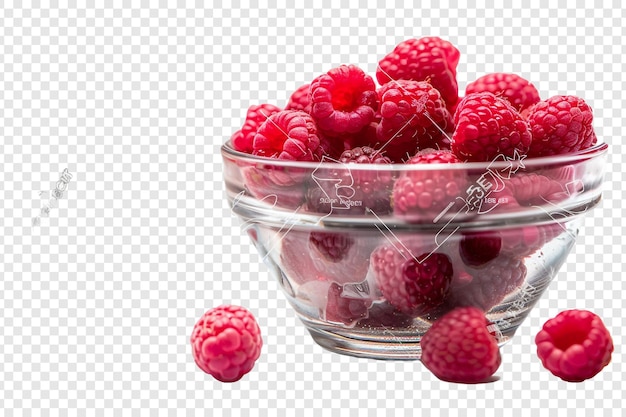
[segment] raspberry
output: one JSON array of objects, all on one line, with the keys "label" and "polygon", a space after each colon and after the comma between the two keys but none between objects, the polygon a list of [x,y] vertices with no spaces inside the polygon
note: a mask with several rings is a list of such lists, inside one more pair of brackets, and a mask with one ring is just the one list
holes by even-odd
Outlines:
[{"label": "raspberry", "polygon": [[512,256],[521,257],[528,256],[536,252],[553,239],[566,231],[560,223],[553,223],[537,226],[529,226],[501,231],[502,241],[502,252]]},{"label": "raspberry", "polygon": [[554,180],[543,175],[534,173],[519,173],[506,181],[505,186],[510,188],[512,194],[520,205],[525,206],[541,205],[547,202],[555,203],[567,198],[567,191],[559,181]]},{"label": "raspberry", "polygon": [[249,153],[253,153],[253,141],[258,129],[267,119],[271,115],[280,111],[281,109],[271,104],[253,105],[249,107],[246,115],[246,119],[242,128],[233,134],[231,138],[234,149],[241,152]]},{"label": "raspberry", "polygon": [[402,80],[429,81],[441,94],[446,104],[450,106],[454,105],[458,99],[458,84],[456,78],[456,69],[460,56],[460,51],[449,42],[437,37],[425,37],[418,39],[408,39],[397,45],[392,52],[385,56],[379,63],[376,73],[376,78],[381,85],[385,84],[392,80]]},{"label": "raspberry", "polygon": [[368,313],[368,309],[371,304],[371,300],[366,297],[356,296],[352,296],[346,293],[343,286],[334,282],[329,286],[326,306],[324,312],[324,317],[327,321],[341,323],[348,326],[352,326],[359,320],[367,317]]},{"label": "raspberry", "polygon": [[381,104],[380,109],[381,120],[377,129],[377,138],[384,148],[386,155],[396,162],[401,162],[415,153],[417,149],[446,147],[446,131],[451,131],[453,127],[452,117],[446,108],[439,92],[430,84],[424,81],[400,80],[387,83],[378,90]]},{"label": "raspberry", "polygon": [[592,124],[593,120],[592,108],[581,98],[574,96],[559,96],[552,97],[535,105],[528,116],[533,139],[528,152],[529,156],[536,157],[570,153],[591,147],[597,140]]},{"label": "raspberry", "polygon": [[[452,168],[447,170],[443,169],[403,171],[393,187],[393,206],[394,214],[409,221],[431,220],[436,216],[453,201],[465,190],[467,183],[466,171]],[[462,162],[449,151],[428,149],[420,152],[409,160],[407,164],[456,164]]]},{"label": "raspberry", "polygon": [[540,101],[539,91],[527,80],[516,74],[504,73],[492,73],[483,76],[468,84],[466,88],[466,95],[481,92],[490,92],[499,97],[507,99],[512,106],[518,111],[521,112]]},{"label": "raspberry", "polygon": [[325,260],[332,262],[339,262],[345,258],[354,244],[354,240],[350,235],[342,233],[320,232],[315,231],[310,234],[309,238],[310,242],[319,252]]},{"label": "raspberry", "polygon": [[452,288],[445,306],[447,309],[459,306],[471,306],[479,308],[484,311],[488,311],[494,306],[501,302],[507,295],[515,290],[522,285],[527,273],[527,269],[523,261],[516,257],[512,257],[501,255],[478,268],[467,267],[466,271],[472,276],[472,281],[456,288]]},{"label": "raspberry", "polygon": [[[388,164],[392,162],[389,159],[381,153],[370,147],[364,146],[366,147],[357,147],[343,152],[340,158],[340,162],[346,164],[352,163],[365,164]],[[364,171],[362,174],[369,176],[371,173]]]},{"label": "raspberry", "polygon": [[275,249],[280,255],[280,265],[283,272],[291,282],[298,284],[319,280],[333,281],[340,284],[360,282],[365,279],[369,266],[369,260],[370,254],[373,249],[373,243],[355,239],[348,234],[327,231],[321,232],[311,232],[292,229],[287,233],[282,235],[281,247]]},{"label": "raspberry", "polygon": [[370,260],[378,287],[387,301],[403,313],[413,316],[423,315],[441,304],[448,292],[453,273],[453,268],[449,258],[444,253],[433,253],[427,252],[415,257],[413,249],[420,249],[413,245],[405,248],[388,245],[383,245],[373,252]]},{"label": "raspberry", "polygon": [[247,191],[254,197],[278,208],[297,209],[302,206],[304,198],[304,192],[301,177],[303,173],[287,168],[281,170],[277,167],[260,168],[254,165],[242,167],[242,173]]},{"label": "raspberry", "polygon": [[353,134],[360,131],[373,120],[375,112],[378,106],[378,99],[373,79],[357,66],[351,65],[343,65],[329,71],[325,74],[318,77],[311,83],[310,88],[311,114],[320,130],[329,136],[340,136],[344,134]]},{"label": "raspberry", "polygon": [[498,232],[471,232],[464,233],[459,245],[459,249],[462,260],[467,265],[475,267],[481,266],[494,259],[499,255],[502,244],[502,239]]},{"label": "raspberry", "polygon": [[286,106],[284,110],[300,110],[305,112],[310,113],[311,106],[310,101],[310,84],[307,83],[301,86],[292,93]]},{"label": "raspberry", "polygon": [[191,337],[192,351],[196,364],[205,372],[210,374],[221,382],[235,382],[251,370],[260,355],[262,340],[259,327],[253,315],[247,310],[242,307],[231,305],[223,305],[207,310],[195,325]]},{"label": "raspberry", "polygon": [[505,100],[500,98],[489,92],[469,94],[460,102],[454,117],[456,129],[453,135],[451,148],[453,153],[463,161],[490,161],[499,156],[514,157],[516,150],[519,155],[526,155],[531,142],[531,134],[527,123],[513,107]]},{"label": "raspberry", "polygon": [[306,194],[307,208],[315,213],[331,213],[335,215],[365,214],[368,209],[377,214],[386,214],[391,211],[390,198],[393,181],[392,174],[387,170],[363,169],[350,169],[356,164],[390,164],[391,161],[380,153],[369,147],[357,147],[342,154],[337,164],[332,164],[332,167],[319,167],[314,171]]},{"label": "raspberry", "polygon": [[323,152],[314,122],[310,115],[302,111],[284,110],[270,116],[258,129],[253,141],[253,155],[287,160],[306,161],[320,161]]},{"label": "raspberry", "polygon": [[566,310],[546,322],[536,336],[537,353],[544,367],[558,377],[569,382],[580,382],[593,377],[597,374],[611,361],[611,357],[614,347],[611,335],[599,317],[593,313],[585,310]]},{"label": "raspberry", "polygon": [[444,381],[462,383],[478,383],[487,381],[496,371],[501,363],[501,357],[496,339],[490,334],[487,328],[488,323],[482,311],[472,307],[460,307],[448,313],[436,321],[421,339],[421,361],[435,376]]}]

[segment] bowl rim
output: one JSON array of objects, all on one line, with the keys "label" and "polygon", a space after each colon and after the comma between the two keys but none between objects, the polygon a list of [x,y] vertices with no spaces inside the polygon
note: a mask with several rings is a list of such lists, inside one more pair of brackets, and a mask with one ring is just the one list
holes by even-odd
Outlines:
[{"label": "bowl rim", "polygon": [[[526,168],[543,169],[562,166],[566,164],[573,164],[599,157],[607,153],[609,145],[605,142],[599,142],[589,148],[567,154],[529,158],[517,154],[512,157],[503,157],[487,162],[466,162],[442,164],[410,164],[402,163],[380,164],[347,164],[351,170],[413,171],[429,171],[444,168],[448,170],[484,170],[498,168]],[[325,155],[320,162],[310,162],[274,159],[250,154],[235,150],[232,146],[232,142],[230,139],[221,145],[221,152],[223,157],[227,156],[250,164],[281,167],[315,170],[320,169],[337,169],[340,162]]]}]

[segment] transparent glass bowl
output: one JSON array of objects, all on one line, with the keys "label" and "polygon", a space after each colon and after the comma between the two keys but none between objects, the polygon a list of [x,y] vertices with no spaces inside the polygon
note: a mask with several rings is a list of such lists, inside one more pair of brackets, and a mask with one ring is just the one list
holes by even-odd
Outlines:
[{"label": "transparent glass bowl", "polygon": [[420,358],[420,338],[437,318],[457,306],[472,305],[485,311],[492,330],[501,345],[510,339],[564,262],[576,239],[580,218],[600,201],[607,146],[602,143],[579,153],[545,158],[500,157],[489,163],[411,165],[345,164],[324,160],[318,164],[266,159],[234,151],[229,141],[222,148],[226,192],[229,203],[299,317],[317,343],[334,352],[369,358],[414,360]]}]

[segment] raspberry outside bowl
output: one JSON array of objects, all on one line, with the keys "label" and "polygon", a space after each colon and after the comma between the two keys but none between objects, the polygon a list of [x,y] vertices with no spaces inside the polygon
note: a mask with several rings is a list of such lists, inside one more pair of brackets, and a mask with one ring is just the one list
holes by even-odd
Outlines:
[{"label": "raspberry outside bowl", "polygon": [[299,162],[265,158],[237,152],[229,141],[221,147],[227,200],[304,325],[318,344],[334,352],[367,358],[420,360],[420,339],[438,318],[458,306],[472,306],[483,310],[500,345],[509,341],[565,261],[578,236],[578,227],[586,212],[600,202],[607,147],[603,142],[581,152],[540,158],[500,157],[488,163],[408,164],[345,164],[323,158],[321,162]]}]

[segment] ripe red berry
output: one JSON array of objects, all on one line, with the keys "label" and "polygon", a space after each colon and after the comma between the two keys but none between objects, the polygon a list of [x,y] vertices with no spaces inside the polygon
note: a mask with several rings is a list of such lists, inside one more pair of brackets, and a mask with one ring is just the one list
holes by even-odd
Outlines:
[{"label": "ripe red berry", "polygon": [[453,130],[452,117],[446,108],[439,92],[430,83],[423,81],[400,80],[390,82],[381,87],[378,92],[381,104],[380,109],[381,120],[377,128],[377,137],[387,156],[395,162],[400,162],[405,160],[416,153],[418,149],[435,148],[443,149],[449,147],[447,133]]},{"label": "ripe red berry", "polygon": [[333,322],[342,323],[347,326],[352,326],[358,321],[367,317],[369,308],[372,302],[367,296],[353,296],[345,293],[343,285],[332,282],[329,287],[327,297],[327,301],[324,312],[324,318],[329,321]]},{"label": "ripe red berry", "polygon": [[477,267],[481,266],[494,259],[499,255],[502,244],[502,239],[498,232],[488,232],[470,232],[464,233],[459,244],[459,250],[461,258],[466,265]]},{"label": "ripe red berry", "polygon": [[280,111],[281,109],[271,104],[251,105],[247,111],[246,119],[242,128],[234,133],[231,138],[234,149],[241,152],[249,153],[253,153],[253,141],[258,129],[271,115]]},{"label": "ripe red berry", "polygon": [[406,251],[404,248],[391,245],[384,245],[376,249],[371,256],[371,263],[379,289],[386,300],[403,313],[413,316],[423,315],[441,304],[447,295],[453,273],[453,268],[448,256],[442,253],[416,252],[422,248],[409,244]]},{"label": "ripe red berry", "polygon": [[496,258],[478,267],[468,265],[465,269],[472,277],[470,283],[463,283],[458,287],[452,288],[445,302],[444,310],[460,306],[474,306],[484,311],[488,311],[503,300],[509,294],[515,291],[523,284],[527,274],[527,269],[523,260],[515,257],[502,254]]},{"label": "ripe red berry", "polygon": [[610,361],[614,347],[611,335],[599,317],[593,313],[583,310],[566,310],[546,322],[536,337],[537,353],[543,365],[556,376],[568,382],[580,382],[593,377],[601,371]]},{"label": "ripe red berry", "polygon": [[389,170],[361,169],[351,169],[357,164],[391,164],[390,160],[381,153],[369,147],[357,147],[343,152],[339,159],[338,164],[332,164],[327,167],[318,167],[312,174],[306,194],[307,209],[314,212],[337,215],[345,215],[364,214],[370,210],[379,215],[391,212],[390,197],[394,178]]},{"label": "ripe red berry", "polygon": [[327,135],[332,137],[356,133],[360,131],[372,121],[378,106],[378,100],[375,83],[371,77],[363,72],[359,67],[352,65],[341,65],[316,78],[310,85],[310,97],[311,109],[310,113],[313,117],[319,129]]},{"label": "ripe red berry", "polygon": [[259,327],[253,315],[243,307],[231,305],[223,305],[207,311],[199,320],[194,327],[191,337],[192,351],[195,362],[203,371],[210,374],[221,382],[235,382],[251,370],[260,355],[262,340]]},{"label": "ripe red berry", "polygon": [[419,39],[409,39],[398,44],[393,51],[380,60],[376,73],[377,80],[382,85],[392,80],[405,80],[428,81],[440,92],[447,106],[453,106],[458,99],[458,84],[456,78],[456,68],[461,54],[456,47],[449,42],[437,37],[424,37]]},{"label": "ripe red berry", "polygon": [[500,98],[489,92],[469,94],[459,104],[454,117],[456,129],[453,135],[451,148],[453,153],[463,161],[491,161],[498,156],[513,157],[517,154],[525,156],[531,143],[531,134],[528,124],[521,116],[506,100]]},{"label": "ripe red berry", "polygon": [[468,84],[466,88],[466,95],[479,92],[490,92],[499,97],[506,99],[517,110],[521,112],[527,109],[536,103],[540,101],[539,91],[527,80],[516,74],[506,73],[491,73],[483,76]]},{"label": "ripe red berry", "polygon": [[301,86],[292,93],[286,106],[284,110],[301,110],[309,113],[311,108],[310,99],[310,84],[307,83]]},{"label": "ripe red berry", "polygon": [[593,120],[592,108],[581,98],[574,96],[554,96],[536,104],[529,113],[528,118],[533,138],[528,152],[528,156],[537,157],[569,153],[588,148],[595,144],[597,140],[592,124]]},{"label": "ripe red berry", "polygon": [[[393,204],[394,214],[409,221],[415,222],[427,220],[431,221],[446,207],[465,191],[467,184],[467,173],[461,169],[453,169],[419,170],[402,171],[393,188]],[[410,159],[406,164],[460,164],[460,160],[448,150],[438,150],[428,149],[420,152]]]},{"label": "ripe red berry", "polygon": [[316,127],[314,122],[310,115],[302,111],[284,110],[270,116],[258,129],[254,137],[253,148],[253,154],[255,155],[278,159],[304,161],[320,161],[323,153]]},{"label": "ripe red berry", "polygon": [[422,352],[421,361],[431,372],[440,379],[451,382],[464,383],[475,383],[486,382],[496,371],[501,363],[501,357],[496,339],[491,335],[487,328],[488,323],[482,311],[474,307],[459,307],[446,314],[436,321],[421,339],[420,343]]}]

